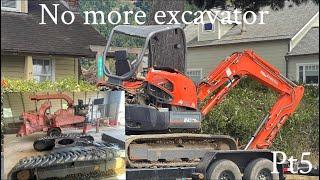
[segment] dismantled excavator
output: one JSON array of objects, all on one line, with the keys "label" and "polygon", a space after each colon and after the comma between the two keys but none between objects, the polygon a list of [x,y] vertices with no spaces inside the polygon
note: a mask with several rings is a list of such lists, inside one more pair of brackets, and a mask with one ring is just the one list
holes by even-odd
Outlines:
[{"label": "dismantled excavator", "polygon": [[[48,136],[56,136],[61,134],[61,128],[73,126],[78,125],[83,125],[83,133],[86,133],[88,124],[86,121],[86,115],[87,117],[89,107],[88,104],[84,104],[80,99],[78,105],[74,105],[72,98],[67,95],[63,94],[44,94],[42,95],[36,95],[30,96],[30,100],[37,101],[46,100],[40,107],[38,111],[34,112],[33,111],[27,112],[22,113],[20,119],[22,119],[23,123],[17,135],[20,136],[25,136],[37,132],[46,131]],[[53,99],[64,100],[67,102],[67,109],[60,109],[52,114],[48,113],[49,109],[51,108],[51,104],[50,100],[55,100]]]},{"label": "dismantled excavator", "polygon": [[[272,89],[279,94],[277,101],[266,116],[245,148],[246,151],[264,149],[271,146],[272,142],[282,126],[293,113],[303,96],[304,88],[296,85],[281,74],[278,70],[252,51],[236,52],[224,60],[206,77],[197,85],[181,71],[175,70],[174,64],[185,63],[186,44],[183,29],[179,26],[128,26],[122,25],[114,28],[109,38],[104,54],[104,61],[109,52],[113,35],[118,33],[130,36],[144,38],[145,42],[140,54],[134,61],[128,62],[126,50],[115,51],[116,69],[122,69],[121,74],[113,74],[106,65],[103,70],[108,79],[103,85],[114,90],[126,90],[126,135],[130,135],[126,141],[127,164],[128,168],[148,168],[197,166],[207,153],[225,150],[238,150],[237,145],[231,137],[217,135],[169,133],[173,130],[194,130],[200,128],[202,117],[223,100],[230,90],[238,84],[241,79],[249,77]],[[166,47],[159,47],[160,37],[164,34],[172,38],[167,38]],[[148,65],[145,69],[142,60],[148,56]],[[161,54],[174,58],[165,59],[161,58]],[[159,60],[165,61],[160,65],[156,64]],[[246,159],[246,165],[252,159]],[[136,76],[143,73],[143,77]],[[205,105],[199,107],[200,102]]]},{"label": "dismantled excavator", "polygon": [[[124,145],[105,134],[102,135],[102,142],[95,142],[93,136],[85,134],[88,129],[86,119],[88,113],[89,105],[80,100],[78,105],[74,105],[73,100],[68,96],[64,94],[51,94],[49,95],[39,95],[31,96],[30,99],[36,101],[49,100],[42,104],[38,112],[26,112],[21,115],[24,122],[20,130],[18,135],[22,136],[41,131],[47,131],[47,136],[35,140],[33,146],[36,151],[41,151],[43,155],[28,157],[20,160],[12,169],[8,175],[8,180],[54,179],[96,179],[113,176],[124,172],[125,164],[121,152],[124,148]],[[64,99],[67,103],[67,109],[60,109],[52,115],[47,112],[51,105],[49,101],[53,99]],[[83,134],[61,134],[61,128],[68,127],[78,125],[82,125],[83,129]]]},{"label": "dismantled excavator", "polygon": [[[123,173],[125,168],[125,164],[122,156],[119,150],[122,149],[121,145],[104,141],[100,142],[95,142],[92,136],[81,137],[78,135],[71,134],[67,135],[61,135],[60,137],[41,139],[44,140],[50,141],[54,139],[57,145],[49,147],[42,150],[50,150],[50,152],[43,155],[28,157],[20,160],[8,175],[8,180],[22,180],[45,179],[80,179],[84,180],[91,179],[98,179],[112,176]],[[103,136],[101,140],[105,140]]]}]

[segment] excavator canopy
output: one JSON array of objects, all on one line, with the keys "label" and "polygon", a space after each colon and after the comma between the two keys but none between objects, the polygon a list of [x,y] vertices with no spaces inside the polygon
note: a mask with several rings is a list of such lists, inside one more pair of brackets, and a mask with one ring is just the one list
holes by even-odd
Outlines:
[{"label": "excavator canopy", "polygon": [[[144,58],[148,58],[148,67],[161,68],[171,68],[183,72],[185,71],[186,47],[185,35],[182,26],[178,25],[164,25],[142,26],[123,25],[119,25],[114,28],[111,33],[109,37],[107,45],[104,52],[104,62],[106,59],[106,57],[110,49],[112,38],[114,34],[118,33],[134,37],[144,38],[145,40],[144,45],[141,51],[136,60],[130,63],[127,63],[127,52],[115,52],[116,57],[121,57],[115,60],[117,61],[121,61],[122,66],[119,66],[119,68],[125,67],[125,71],[121,70],[121,74],[112,74],[108,69],[108,67],[105,68],[104,73],[112,82],[117,84],[121,81],[130,79],[137,71]],[[117,66],[116,69],[117,72]]]}]

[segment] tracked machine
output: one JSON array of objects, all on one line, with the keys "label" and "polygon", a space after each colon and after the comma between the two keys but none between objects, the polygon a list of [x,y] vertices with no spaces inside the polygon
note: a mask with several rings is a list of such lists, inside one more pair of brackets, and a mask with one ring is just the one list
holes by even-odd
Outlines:
[{"label": "tracked machine", "polygon": [[[147,179],[151,177],[156,179],[167,178],[172,179],[184,177],[193,177],[197,179],[261,179],[265,178],[276,179],[283,178],[282,167],[278,166],[280,174],[271,174],[271,164],[272,156],[270,151],[266,150],[271,144],[285,122],[293,113],[303,96],[304,88],[295,84],[282,75],[279,70],[268,63],[252,51],[236,52],[224,60],[197,85],[184,74],[185,66],[186,45],[184,31],[180,26],[130,26],[122,25],[114,28],[110,35],[104,54],[104,63],[111,49],[113,35],[118,34],[141,38],[145,40],[140,53],[135,60],[129,62],[126,49],[114,51],[116,73],[112,73],[106,65],[102,70],[107,77],[107,81],[102,81],[98,84],[113,90],[124,90],[126,94],[126,145],[127,179]],[[233,138],[229,136],[187,133],[172,133],[176,131],[191,131],[199,129],[202,118],[208,114],[210,110],[220,103],[228,93],[234,87],[245,77],[251,78],[280,94],[276,102],[262,121],[245,148],[240,150]],[[166,37],[166,47],[160,46],[164,41],[162,37]],[[147,64],[143,59],[148,58]],[[204,104],[200,108],[199,104]]]}]

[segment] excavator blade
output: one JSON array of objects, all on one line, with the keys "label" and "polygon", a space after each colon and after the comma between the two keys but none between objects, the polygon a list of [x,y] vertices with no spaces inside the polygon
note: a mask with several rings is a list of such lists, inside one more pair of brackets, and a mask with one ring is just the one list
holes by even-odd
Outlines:
[{"label": "excavator blade", "polygon": [[223,135],[213,135],[181,133],[175,134],[164,134],[142,135],[136,135],[128,136],[126,143],[126,151],[127,155],[126,158],[128,166],[132,168],[137,168],[182,167],[194,166],[198,164],[203,156],[208,152],[223,150],[236,150],[237,148],[236,142],[231,137]]}]

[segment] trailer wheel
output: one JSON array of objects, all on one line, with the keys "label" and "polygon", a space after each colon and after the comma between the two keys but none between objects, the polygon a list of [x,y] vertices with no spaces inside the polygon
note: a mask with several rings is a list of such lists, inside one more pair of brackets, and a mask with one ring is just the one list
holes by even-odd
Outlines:
[{"label": "trailer wheel", "polygon": [[59,128],[50,128],[47,133],[47,135],[52,137],[53,136],[60,136],[61,134],[61,129]]},{"label": "trailer wheel", "polygon": [[258,158],[258,159],[251,161],[245,169],[243,179],[246,180],[250,180],[254,179],[259,180],[279,180],[279,174],[271,173],[273,170],[273,162],[268,159],[262,158]]},{"label": "trailer wheel", "polygon": [[237,165],[233,162],[232,161],[223,159],[213,163],[213,164],[210,165],[208,172],[208,179],[213,180],[241,180],[241,173]]}]

